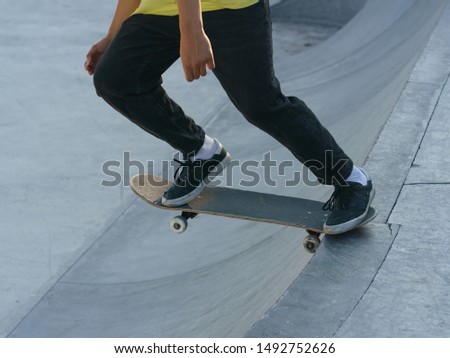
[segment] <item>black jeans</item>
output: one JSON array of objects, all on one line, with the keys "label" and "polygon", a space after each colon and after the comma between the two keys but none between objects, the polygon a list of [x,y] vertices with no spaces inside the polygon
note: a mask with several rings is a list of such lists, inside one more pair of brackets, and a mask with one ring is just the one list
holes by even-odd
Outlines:
[{"label": "black jeans", "polygon": [[[268,133],[286,147],[317,176],[322,183],[329,184],[340,182],[351,174],[353,164],[326,129],[322,126],[312,111],[300,99],[283,95],[273,69],[270,9],[267,0],[262,0],[256,4],[240,10],[221,10],[203,13],[204,29],[212,44],[216,67],[214,73],[233,103],[248,121]],[[115,109],[145,130],[185,154],[195,153],[203,144],[205,132],[163,91],[161,75],[179,58],[180,41],[179,20],[177,16],[133,15],[125,22],[97,67],[94,76],[94,83],[98,94]]]}]

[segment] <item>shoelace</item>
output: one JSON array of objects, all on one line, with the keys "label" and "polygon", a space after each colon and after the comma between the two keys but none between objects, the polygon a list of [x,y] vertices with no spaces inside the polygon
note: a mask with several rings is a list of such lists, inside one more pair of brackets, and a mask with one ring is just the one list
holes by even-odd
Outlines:
[{"label": "shoelace", "polygon": [[350,190],[345,190],[348,188],[342,187],[335,187],[335,189],[329,200],[323,205],[322,209],[325,211],[330,210],[328,211],[333,211],[338,203],[340,209],[345,210],[349,201],[350,201],[352,191]]},{"label": "shoelace", "polygon": [[176,169],[176,170],[174,174],[174,179],[176,183],[179,179],[180,180],[184,181],[186,178],[182,178],[181,176],[183,172],[184,168],[191,168],[191,169],[195,166],[194,162],[193,162],[188,159],[184,161],[178,160],[179,159],[175,159],[173,160],[181,165]]}]

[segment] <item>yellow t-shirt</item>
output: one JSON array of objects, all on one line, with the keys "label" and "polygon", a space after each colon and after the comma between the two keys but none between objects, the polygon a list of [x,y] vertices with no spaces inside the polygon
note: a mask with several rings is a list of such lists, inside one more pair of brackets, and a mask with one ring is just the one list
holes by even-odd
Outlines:
[{"label": "yellow t-shirt", "polygon": [[[141,0],[139,7],[135,10],[134,14],[147,14],[156,15],[171,16],[178,15],[178,11],[177,0]],[[237,9],[244,8],[256,4],[259,0],[201,0],[202,11],[211,11],[223,9]]]}]

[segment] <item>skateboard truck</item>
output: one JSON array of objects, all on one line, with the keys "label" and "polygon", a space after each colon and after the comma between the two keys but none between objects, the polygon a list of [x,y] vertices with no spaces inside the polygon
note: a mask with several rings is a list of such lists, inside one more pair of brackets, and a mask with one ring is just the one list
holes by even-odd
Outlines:
[{"label": "skateboard truck", "polygon": [[170,229],[174,232],[178,234],[185,232],[188,226],[188,219],[192,219],[198,215],[198,213],[187,212],[183,211],[180,215],[174,217],[170,222]]}]

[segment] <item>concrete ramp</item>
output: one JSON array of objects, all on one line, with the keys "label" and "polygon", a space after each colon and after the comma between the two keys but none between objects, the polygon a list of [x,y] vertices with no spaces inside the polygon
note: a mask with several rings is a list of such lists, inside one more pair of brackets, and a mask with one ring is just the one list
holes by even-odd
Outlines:
[{"label": "concrete ramp", "polygon": [[[104,163],[110,161],[121,170],[139,161],[154,160],[156,164],[172,155],[171,149],[134,127],[95,97],[91,82],[81,69],[88,46],[103,35],[113,11],[111,1],[92,2],[85,0],[63,4],[47,1],[33,2],[33,14],[25,2],[2,0],[0,20],[7,25],[0,35],[0,47],[2,52],[0,81],[10,90],[0,97],[0,102],[6,111],[2,116],[0,139],[5,148],[0,154],[3,165],[1,169],[1,262],[3,296],[0,300],[0,335],[17,337],[241,337],[285,292],[302,271],[311,257],[301,250],[302,232],[292,228],[211,217],[200,217],[191,222],[191,228],[180,237],[168,232],[169,213],[156,210],[135,197],[126,185],[130,173],[124,173],[121,186],[102,187]],[[364,162],[440,17],[448,0],[370,0],[365,1],[341,1],[342,16],[329,20],[330,27],[349,20],[334,36],[307,51],[277,59],[276,70],[285,93],[303,98],[359,165]],[[261,161],[266,151],[275,160],[293,159],[292,155],[267,135],[248,125],[230,104],[212,75],[192,85],[179,82],[183,77],[178,62],[165,76],[166,89],[211,135],[219,137],[237,159]],[[330,193],[326,188],[272,186],[262,183],[253,190],[323,199]],[[285,24],[290,13],[301,12],[302,1],[285,1],[273,6],[274,21]],[[233,180],[239,180],[243,174],[232,172]]]}]

